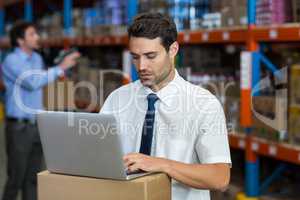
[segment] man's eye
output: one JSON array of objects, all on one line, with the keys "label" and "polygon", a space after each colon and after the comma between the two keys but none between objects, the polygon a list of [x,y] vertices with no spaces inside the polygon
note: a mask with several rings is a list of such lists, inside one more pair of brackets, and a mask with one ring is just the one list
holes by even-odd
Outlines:
[{"label": "man's eye", "polygon": [[153,59],[157,56],[155,55],[150,55],[146,57],[149,59]]},{"label": "man's eye", "polygon": [[132,56],[133,59],[136,60],[139,58],[136,56]]}]

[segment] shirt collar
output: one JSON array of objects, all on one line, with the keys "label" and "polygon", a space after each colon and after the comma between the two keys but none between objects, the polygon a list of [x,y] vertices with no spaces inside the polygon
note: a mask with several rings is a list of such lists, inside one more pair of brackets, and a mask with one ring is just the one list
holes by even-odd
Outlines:
[{"label": "shirt collar", "polygon": [[179,95],[179,89],[181,85],[180,81],[182,80],[182,79],[175,68],[175,75],[174,79],[161,89],[159,91],[155,92],[148,87],[142,86],[143,87],[146,94],[147,95],[149,95],[151,93],[155,93],[158,97],[160,101],[168,106],[171,106],[171,104],[174,99],[175,95]]},{"label": "shirt collar", "polygon": [[15,47],[15,52],[19,54],[22,59],[27,60],[31,59],[33,54],[33,53],[30,55],[29,55],[20,48],[18,46],[16,49]]}]

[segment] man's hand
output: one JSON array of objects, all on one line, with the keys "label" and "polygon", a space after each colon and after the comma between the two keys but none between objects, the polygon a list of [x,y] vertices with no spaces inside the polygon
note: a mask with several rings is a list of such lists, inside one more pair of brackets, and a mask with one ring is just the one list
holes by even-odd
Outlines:
[{"label": "man's hand", "polygon": [[66,70],[74,66],[75,66],[76,62],[76,59],[80,57],[80,53],[79,52],[76,52],[72,53],[66,56],[63,60],[59,65],[63,70]]},{"label": "man's hand", "polygon": [[163,158],[153,157],[138,153],[131,153],[123,157],[125,165],[130,173],[138,170],[142,170],[148,172],[161,172],[165,173],[172,178],[184,184],[194,188],[201,189],[210,189],[224,191],[227,187],[229,183],[230,177],[230,165],[226,163],[204,164],[189,164],[172,160],[165,159]]},{"label": "man's hand", "polygon": [[129,172],[133,172],[138,170],[142,170],[148,172],[163,172],[167,173],[167,172],[169,165],[170,160],[169,160],[162,158],[153,157],[146,155],[138,153],[130,153],[123,157],[123,158],[125,165]]}]

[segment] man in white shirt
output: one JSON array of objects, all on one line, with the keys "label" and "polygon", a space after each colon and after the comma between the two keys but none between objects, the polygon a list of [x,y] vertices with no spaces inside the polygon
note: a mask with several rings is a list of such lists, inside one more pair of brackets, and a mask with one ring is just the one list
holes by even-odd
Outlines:
[{"label": "man in white shirt", "polygon": [[113,114],[120,123],[123,146],[125,154],[124,161],[129,171],[143,170],[149,172],[164,172],[172,178],[172,200],[210,200],[209,190],[225,190],[230,180],[230,167],[231,163],[227,132],[223,110],[218,100],[206,90],[198,86],[191,84],[180,77],[175,68],[174,60],[179,49],[176,26],[171,19],[158,13],[145,13],[136,17],[133,23],[128,29],[129,41],[129,48],[140,79],[130,84],[124,86],[112,92],[103,105],[101,113]]}]

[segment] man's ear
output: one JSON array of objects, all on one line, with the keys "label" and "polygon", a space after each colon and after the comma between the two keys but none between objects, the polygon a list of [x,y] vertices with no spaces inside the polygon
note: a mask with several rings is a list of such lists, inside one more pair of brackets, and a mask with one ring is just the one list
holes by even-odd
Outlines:
[{"label": "man's ear", "polygon": [[169,50],[169,54],[172,58],[176,58],[175,57],[177,54],[179,50],[179,45],[177,41],[173,42],[170,46]]}]

